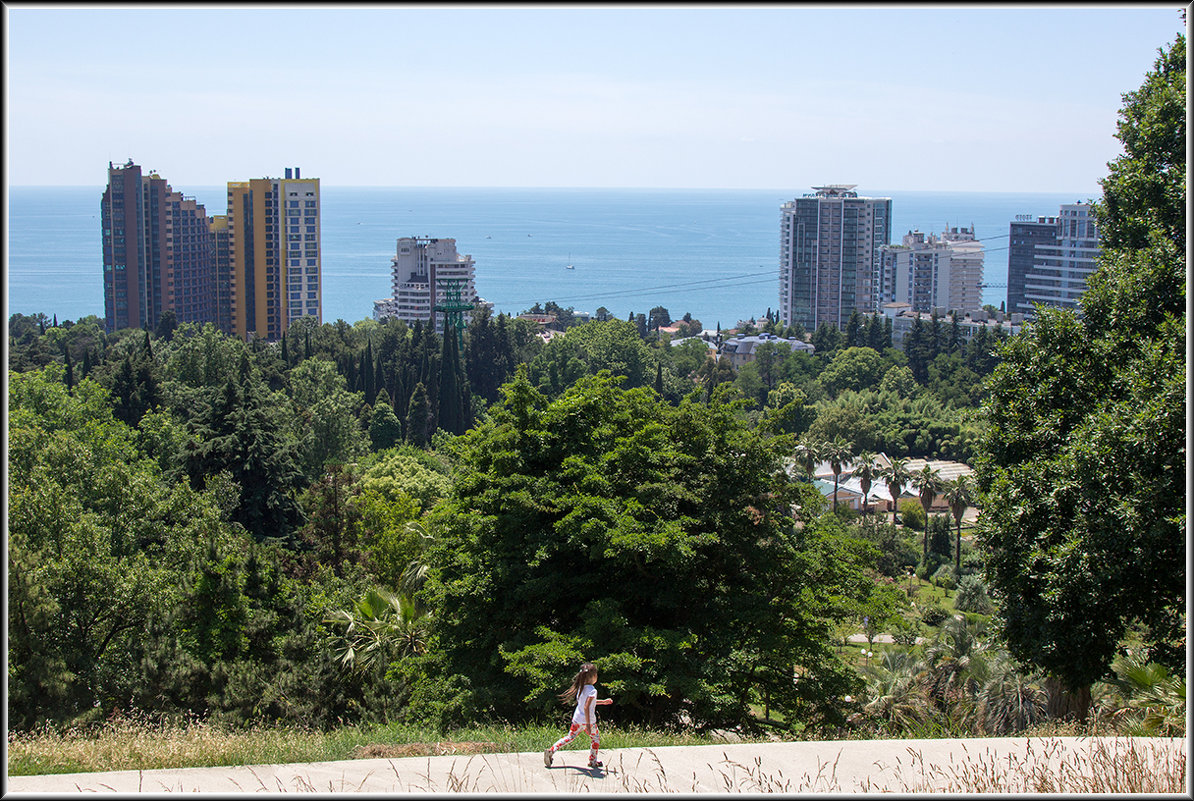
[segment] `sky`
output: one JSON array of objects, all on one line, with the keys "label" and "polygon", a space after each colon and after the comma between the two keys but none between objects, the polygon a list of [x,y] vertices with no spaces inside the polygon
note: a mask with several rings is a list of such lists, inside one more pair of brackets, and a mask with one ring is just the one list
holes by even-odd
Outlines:
[{"label": "sky", "polygon": [[1134,90],[1181,29],[1180,4],[899,6],[720,5],[465,5],[71,6],[7,3],[5,158],[8,185],[104,185],[108,161],[157,170],[176,190],[281,174],[290,165],[327,186],[636,187],[790,189],[829,183],[851,183],[907,190],[1096,193],[1107,163],[1122,151],[1114,135],[1123,93]]}]

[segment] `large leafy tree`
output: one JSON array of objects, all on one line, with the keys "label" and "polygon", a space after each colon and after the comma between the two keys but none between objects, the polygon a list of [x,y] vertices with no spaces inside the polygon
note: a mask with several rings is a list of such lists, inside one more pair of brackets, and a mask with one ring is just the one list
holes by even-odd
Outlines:
[{"label": "large leafy tree", "polygon": [[462,438],[454,492],[435,517],[439,535],[427,556],[433,569],[425,590],[436,615],[440,665],[421,681],[441,688],[441,722],[483,713],[510,720],[540,717],[552,709],[558,691],[581,660],[598,661],[606,684],[619,699],[620,719],[670,726],[686,717],[700,726],[742,722],[755,692],[769,695],[771,706],[813,721],[838,720],[834,699],[849,691],[853,680],[832,652],[824,611],[828,600],[862,596],[871,583],[862,573],[865,545],[846,538],[841,527],[793,526],[790,508],[821,509],[825,503],[810,486],[790,483],[783,471],[784,439],[760,436],[740,422],[732,406],[687,400],[676,406],[662,402],[651,388],[622,389],[609,374],[583,378],[554,402],[538,392],[521,370],[489,417]]},{"label": "large leafy tree", "polygon": [[170,608],[179,598],[174,576],[196,555],[196,543],[222,529],[221,515],[213,493],[196,493],[163,480],[156,464],[138,453],[133,432],[114,416],[106,390],[87,378],[67,394],[61,365],[50,365],[41,371],[9,375],[9,476],[8,495],[9,619],[8,708],[13,724],[24,727],[45,719],[67,719],[98,706],[108,710],[128,698],[138,682],[134,653],[137,642],[157,610]]},{"label": "large leafy tree", "polygon": [[290,372],[291,396],[297,419],[296,437],[300,450],[301,465],[308,480],[318,477],[327,463],[351,463],[366,451],[366,436],[356,416],[362,401],[362,392],[349,392],[344,377],[337,372],[334,364],[320,357],[305,360]]},{"label": "large leafy tree", "polygon": [[650,349],[642,340],[634,322],[611,320],[606,322],[593,322],[571,328],[563,337],[553,339],[529,364],[529,379],[542,390],[553,396],[558,395],[583,375],[596,375],[600,370],[609,370],[613,375],[625,377],[628,387],[640,387],[648,385],[655,376],[655,358]]},{"label": "large leafy tree", "polygon": [[1104,676],[1128,627],[1141,626],[1147,645],[1162,663],[1184,668],[1185,514],[1185,37],[1161,53],[1140,90],[1125,95],[1118,133],[1125,152],[1111,164],[1097,211],[1101,242],[1100,265],[1081,300],[1083,315],[1043,308],[1034,323],[1002,348],[1003,361],[994,371],[986,411],[989,423],[977,479],[986,501],[979,539],[990,553],[987,575],[998,600],[1009,647],[1015,657],[1047,670],[1076,692],[1080,710],[1088,701],[1090,684]]}]

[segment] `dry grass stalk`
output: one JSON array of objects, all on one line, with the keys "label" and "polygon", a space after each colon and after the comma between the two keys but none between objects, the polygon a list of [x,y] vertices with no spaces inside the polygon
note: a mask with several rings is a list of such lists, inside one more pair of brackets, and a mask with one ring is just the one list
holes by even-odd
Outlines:
[{"label": "dry grass stalk", "polygon": [[[1029,738],[1024,755],[1008,754],[1001,758],[988,751],[955,764],[928,766],[920,752],[910,749],[909,777],[904,775],[902,765],[897,765],[895,775],[905,792],[996,793],[1105,793],[1109,794],[1168,793],[1188,793],[1185,752],[1166,748],[1155,743],[1129,739],[1095,740],[1088,754],[1066,754],[1059,740]],[[859,789],[874,790],[868,779]],[[961,747],[969,758],[969,751],[964,742]]]}]

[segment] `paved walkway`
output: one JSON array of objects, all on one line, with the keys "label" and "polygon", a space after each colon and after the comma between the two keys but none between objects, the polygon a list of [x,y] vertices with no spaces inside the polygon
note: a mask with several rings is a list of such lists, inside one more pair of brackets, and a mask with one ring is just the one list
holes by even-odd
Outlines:
[{"label": "paved walkway", "polygon": [[525,753],[354,760],[316,763],[10,777],[3,795],[14,797],[44,793],[162,793],[166,792],[241,793],[333,792],[338,793],[698,793],[927,792],[1030,792],[1037,788],[996,783],[1004,776],[1059,775],[1060,765],[1090,766],[1092,752],[1102,749],[1122,757],[1130,747],[1154,759],[1185,761],[1186,741],[1175,738],[1120,740],[1109,738],[1070,738],[1030,739],[1021,737],[956,740],[908,740],[801,742],[620,749],[601,752],[606,768],[599,772],[586,768],[587,748],[558,752],[553,767],[545,768],[541,753]]}]

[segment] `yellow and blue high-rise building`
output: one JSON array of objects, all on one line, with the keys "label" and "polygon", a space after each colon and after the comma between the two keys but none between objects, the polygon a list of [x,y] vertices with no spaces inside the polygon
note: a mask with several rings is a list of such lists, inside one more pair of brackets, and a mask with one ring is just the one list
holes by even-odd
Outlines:
[{"label": "yellow and blue high-rise building", "polygon": [[155,326],[164,312],[173,310],[179,322],[210,322],[226,333],[277,341],[293,321],[307,316],[322,323],[320,179],[302,179],[300,168],[286,168],[283,178],[264,178],[227,183],[227,213],[207,218],[204,207],[174,191],[155,173],[142,177],[140,167],[130,162],[122,167],[109,166],[109,183],[103,197],[104,281],[106,324],[109,330]]}]

